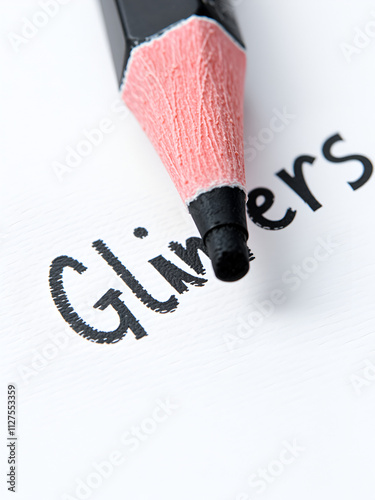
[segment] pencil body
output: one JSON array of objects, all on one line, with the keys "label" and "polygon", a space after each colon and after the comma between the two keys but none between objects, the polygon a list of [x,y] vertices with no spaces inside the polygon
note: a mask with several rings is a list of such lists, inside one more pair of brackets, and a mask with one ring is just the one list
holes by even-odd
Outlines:
[{"label": "pencil body", "polygon": [[[108,25],[112,21],[110,35],[123,100],[137,118],[159,154],[183,200],[187,205],[206,245],[217,276],[225,281],[233,281],[243,276],[248,270],[247,230],[245,212],[245,179],[243,145],[243,106],[246,57],[237,26],[225,2],[187,0],[178,2],[169,0],[102,0]],[[120,21],[121,26],[115,29],[112,17]],[[117,33],[123,33],[122,40]]]}]

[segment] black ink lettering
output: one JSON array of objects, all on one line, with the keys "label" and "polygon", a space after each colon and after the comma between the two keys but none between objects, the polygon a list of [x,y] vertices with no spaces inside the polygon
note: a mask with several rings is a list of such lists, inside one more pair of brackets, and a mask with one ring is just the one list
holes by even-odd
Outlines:
[{"label": "black ink lettering", "polygon": [[133,233],[135,237],[142,239],[148,236],[148,230],[142,227],[137,227],[139,228],[135,228]]},{"label": "black ink lettering", "polygon": [[105,295],[94,305],[94,308],[98,308],[101,310],[105,310],[109,306],[111,306],[117,311],[120,318],[120,325],[118,329],[125,328],[125,332],[129,327],[134,334],[137,340],[147,335],[147,334],[143,328],[126,306],[119,298],[122,292],[113,289],[109,289]]},{"label": "black ink lettering", "polygon": [[144,304],[149,308],[156,312],[163,313],[167,313],[175,311],[178,305],[178,300],[173,294],[166,302],[161,302],[153,298],[142,286],[130,272],[111,251],[102,240],[97,240],[92,245],[101,256],[110,266],[135,295]]},{"label": "black ink lettering", "polygon": [[284,169],[275,174],[292,189],[297,194],[301,197],[304,202],[308,204],[313,211],[315,211],[322,207],[322,206],[313,195],[307,185],[303,172],[303,167],[304,163],[308,163],[312,165],[316,158],[306,155],[298,157],[295,161],[293,170],[294,174],[294,177],[287,172]]},{"label": "black ink lettering", "polygon": [[249,251],[249,262],[251,262],[257,258],[255,256],[250,249],[248,249]]},{"label": "black ink lettering", "polygon": [[205,275],[206,272],[198,253],[198,250],[200,250],[208,256],[208,254],[204,244],[201,238],[196,237],[192,237],[186,240],[186,249],[180,243],[176,242],[170,242],[169,245],[170,250],[172,251],[191,268],[198,274]]},{"label": "black ink lettering", "polygon": [[338,142],[343,140],[340,134],[335,134],[324,143],[323,148],[323,154],[325,158],[329,161],[333,163],[343,163],[349,161],[359,161],[363,166],[363,174],[357,181],[353,182],[348,182],[352,189],[356,190],[363,186],[370,178],[373,172],[373,165],[371,161],[366,157],[361,155],[355,154],[346,156],[339,158],[332,155],[331,150],[333,145]]},{"label": "black ink lettering", "polygon": [[[273,204],[275,197],[273,192],[266,188],[257,188],[248,193],[247,210],[248,214],[253,223],[262,228],[268,230],[280,230],[285,228],[293,222],[297,212],[288,207],[286,214],[282,219],[275,221],[266,218],[262,215],[269,210]],[[263,197],[265,201],[260,205],[258,205],[257,201],[259,197]]]},{"label": "black ink lettering", "polygon": [[120,341],[125,335],[128,329],[132,331],[137,339],[139,339],[147,335],[143,328],[123,302],[119,298],[121,291],[110,289],[106,293],[93,307],[104,311],[108,306],[112,306],[116,311],[120,319],[120,323],[117,329],[111,332],[99,331],[84,322],[74,310],[68,298],[63,285],[63,272],[64,268],[69,267],[81,274],[87,270],[83,264],[72,258],[66,256],[62,256],[55,259],[51,264],[49,278],[49,283],[52,297],[56,306],[63,318],[71,327],[75,332],[90,341],[101,344],[105,343],[110,344]]},{"label": "black ink lettering", "polygon": [[169,261],[164,258],[163,256],[159,255],[159,256],[148,261],[168,282],[171,286],[177,290],[177,292],[181,294],[189,290],[185,283],[189,283],[195,286],[199,287],[203,287],[208,280],[201,278],[193,276],[179,268]]}]

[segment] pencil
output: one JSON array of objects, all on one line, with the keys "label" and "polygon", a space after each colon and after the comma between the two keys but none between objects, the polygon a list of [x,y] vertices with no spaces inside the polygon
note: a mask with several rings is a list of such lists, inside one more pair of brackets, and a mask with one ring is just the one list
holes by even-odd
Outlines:
[{"label": "pencil", "polygon": [[221,0],[101,0],[106,25],[123,100],[139,121],[154,146],[195,222],[209,255],[216,277],[224,281],[235,281],[243,277],[249,270],[248,232],[246,218],[246,192],[243,141],[243,108],[246,61],[245,48],[229,3]]}]

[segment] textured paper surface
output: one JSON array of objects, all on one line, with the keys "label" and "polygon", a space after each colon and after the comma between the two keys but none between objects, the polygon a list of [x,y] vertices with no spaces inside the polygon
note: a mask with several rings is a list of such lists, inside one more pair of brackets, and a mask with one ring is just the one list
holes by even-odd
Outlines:
[{"label": "textured paper surface", "polygon": [[[343,139],[331,148],[336,157],[358,154],[375,161],[374,124],[375,105],[374,36],[353,41],[361,29],[375,33],[373,2],[271,0],[235,2],[248,52],[245,115],[245,156],[248,191],[263,187],[272,190],[276,201],[264,217],[280,220],[289,208],[298,212],[288,228],[270,232],[249,221],[250,247],[256,258],[247,277],[234,285],[216,281],[205,256],[199,253],[207,274],[198,275],[167,247],[173,241],[183,244],[198,233],[160,161],[135,119],[121,106],[102,18],[97,2],[86,0],[65,3],[27,42],[11,41],[42,8],[39,2],[5,0],[0,5],[1,56],[1,253],[1,498],[50,499],[214,500],[372,498],[374,490],[375,403],[374,242],[375,176],[355,191],[347,184],[361,178],[364,169],[359,161],[332,163],[321,154],[324,142],[339,133]],[[66,255],[86,265],[85,274],[64,271],[64,285],[70,301],[80,316],[97,329],[115,329],[119,318],[111,308],[101,311],[92,307],[110,288],[123,292],[120,297],[149,334],[138,341],[130,330],[118,344],[101,345],[86,341],[70,329],[55,306],[48,285],[49,268],[54,258]],[[175,312],[160,315],[142,303],[91,246],[100,238],[153,296],[164,301],[174,294],[180,302]],[[6,476],[8,469],[6,391],[11,382],[17,386],[17,494],[7,491]],[[275,174],[284,169],[292,175],[294,160],[304,154],[317,159],[303,167],[308,187],[323,207],[314,211]],[[180,294],[147,262],[160,255],[207,283]],[[103,137],[74,168],[67,165],[67,155],[100,126]],[[140,240],[132,232],[139,227],[147,228],[148,236]],[[350,57],[342,51],[345,43],[356,48]]]}]

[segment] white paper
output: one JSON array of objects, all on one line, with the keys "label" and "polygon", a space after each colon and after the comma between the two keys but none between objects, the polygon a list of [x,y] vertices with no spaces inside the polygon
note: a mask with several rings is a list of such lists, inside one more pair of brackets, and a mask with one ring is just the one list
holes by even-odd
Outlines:
[{"label": "white paper", "polygon": [[[375,8],[371,0],[302,2],[298,0],[233,0],[248,52],[245,115],[246,166],[249,192],[262,186],[273,191],[276,201],[265,217],[280,220],[289,207],[298,212],[288,228],[270,232],[249,221],[249,245],[255,256],[250,273],[240,282],[229,284],[216,281],[207,258],[199,252],[206,274],[200,277],[167,247],[171,241],[182,243],[199,234],[141,127],[120,102],[101,11],[96,1],[80,0],[75,2],[4,0],[0,4],[1,55],[1,211],[0,228],[2,333],[1,338],[1,498],[13,498],[8,486],[7,385],[17,387],[17,496],[20,500],[83,499],[179,500],[330,499],[372,499],[374,490],[375,344],[374,311],[374,175],[357,191],[347,184],[360,178],[364,169],[359,161],[333,163],[323,158],[322,145],[337,133],[344,139],[331,148],[336,157],[359,154],[374,162]],[[92,343],[75,333],[63,319],[52,300],[47,278],[52,260],[67,255],[88,267],[82,276],[70,269],[64,271],[64,286],[72,306],[85,321],[98,330],[114,330],[119,318],[110,306],[104,312],[92,307],[110,288],[123,292],[120,297],[149,335],[137,341],[130,329],[123,340],[111,345]],[[91,245],[101,239],[155,299],[164,301],[174,294],[180,303],[174,313],[161,314],[145,307]],[[147,261],[161,255],[191,275],[207,279],[206,285],[179,294]],[[295,159],[304,154],[317,159],[303,167],[307,185],[323,207],[315,212],[275,174],[283,169],[292,174]],[[61,174],[70,147],[87,155],[76,160],[77,166]],[[89,151],[80,144],[101,127],[104,131]],[[141,240],[132,234],[135,228],[146,227],[149,235]],[[251,149],[250,137],[257,138],[258,150]]]}]

